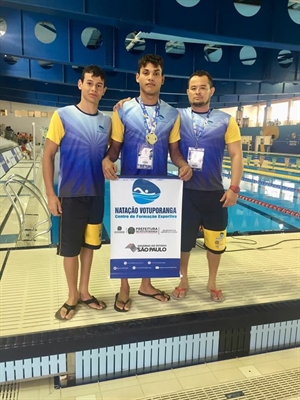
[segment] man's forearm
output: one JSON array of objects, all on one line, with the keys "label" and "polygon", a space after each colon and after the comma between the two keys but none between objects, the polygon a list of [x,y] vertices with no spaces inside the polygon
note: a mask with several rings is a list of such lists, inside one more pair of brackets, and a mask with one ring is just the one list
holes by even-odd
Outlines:
[{"label": "man's forearm", "polygon": [[241,177],[242,179],[243,169],[243,160],[242,155],[238,154],[235,154],[231,159],[231,185],[238,186],[240,185]]},{"label": "man's forearm", "polygon": [[54,162],[44,157],[43,158],[43,176],[45,185],[46,193],[47,197],[55,194],[53,182],[54,176]]},{"label": "man's forearm", "polygon": [[111,147],[107,150],[105,157],[106,158],[110,160],[112,162],[118,161],[117,160],[119,156],[120,151]]},{"label": "man's forearm", "polygon": [[188,165],[188,164],[184,158],[182,157],[184,156],[178,156],[177,158],[176,156],[174,160],[171,156],[171,159],[174,165],[178,167],[179,168],[183,167],[184,166]]},{"label": "man's forearm", "polygon": [[169,151],[171,159],[174,165],[180,168],[189,164],[187,162],[184,158],[178,146],[178,143],[174,143],[169,146]]}]

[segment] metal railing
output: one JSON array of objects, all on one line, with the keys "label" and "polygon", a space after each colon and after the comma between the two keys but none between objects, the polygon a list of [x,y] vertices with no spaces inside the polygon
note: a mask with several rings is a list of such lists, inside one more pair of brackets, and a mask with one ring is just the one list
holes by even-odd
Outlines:
[{"label": "metal railing", "polygon": [[[19,234],[19,240],[28,240],[33,241],[37,237],[44,234],[48,233],[51,229],[52,226],[51,217],[47,207],[47,202],[41,191],[39,190],[37,186],[22,176],[17,174],[12,174],[7,180],[4,184],[4,189],[16,213],[18,219],[20,231]],[[19,195],[14,186],[16,184],[23,189],[25,188],[39,203],[46,214],[46,218],[33,224],[34,225],[28,229],[28,224],[26,224],[26,214],[21,201]],[[47,228],[41,231],[37,231],[37,227],[41,225],[48,223]],[[29,232],[32,233],[31,237],[24,239],[24,233],[26,231],[27,237]]]}]

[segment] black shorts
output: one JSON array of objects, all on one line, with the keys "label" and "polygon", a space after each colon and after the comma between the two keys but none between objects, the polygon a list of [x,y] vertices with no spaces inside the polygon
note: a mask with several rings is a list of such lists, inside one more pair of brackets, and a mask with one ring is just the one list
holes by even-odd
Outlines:
[{"label": "black shorts", "polygon": [[57,254],[66,257],[73,257],[79,255],[82,247],[93,249],[99,249],[101,246],[101,241],[102,225],[104,209],[104,196],[97,197],[83,197],[61,198],[60,199],[62,207],[62,215],[60,216],[59,239]]},{"label": "black shorts", "polygon": [[207,249],[215,254],[219,254],[224,252],[226,248],[226,229],[228,221],[228,211],[226,207],[222,207],[223,202],[219,202],[225,191],[201,191],[189,189],[184,189],[183,192],[182,217],[181,248],[181,252],[190,252],[195,245],[199,230],[200,225],[201,226],[204,234],[204,244]]}]

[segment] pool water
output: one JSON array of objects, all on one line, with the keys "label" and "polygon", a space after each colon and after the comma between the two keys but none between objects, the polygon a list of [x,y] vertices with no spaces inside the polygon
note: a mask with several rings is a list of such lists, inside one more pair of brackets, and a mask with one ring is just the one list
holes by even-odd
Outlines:
[{"label": "pool water", "polygon": [[[229,207],[228,235],[236,235],[251,234],[265,232],[271,233],[287,231],[296,231],[300,230],[300,184],[295,176],[288,180],[268,176],[244,173],[241,185],[241,190],[239,199],[237,203],[234,207]],[[110,236],[110,190],[109,181],[106,182],[105,207],[103,241],[108,241]],[[230,184],[230,175],[229,171],[224,169],[223,174],[223,182],[226,189]],[[175,170],[171,166],[169,174],[174,174]]]}]

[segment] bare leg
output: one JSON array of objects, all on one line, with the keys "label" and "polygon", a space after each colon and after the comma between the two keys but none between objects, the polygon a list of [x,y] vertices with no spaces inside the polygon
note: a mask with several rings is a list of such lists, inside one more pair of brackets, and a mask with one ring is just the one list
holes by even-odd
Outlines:
[{"label": "bare leg", "polygon": [[[207,256],[209,272],[209,277],[207,285],[208,290],[218,291],[217,292],[220,290],[217,288],[216,278],[217,280],[217,274],[221,258],[221,254],[215,254],[209,251],[207,251]],[[219,295],[215,292],[211,292],[211,296],[215,296],[216,300],[220,299],[220,295],[222,298],[222,296],[221,292]]]},{"label": "bare leg", "polygon": [[180,268],[181,278],[179,285],[175,289],[172,293],[173,298],[174,297],[181,298],[185,297],[187,291],[179,290],[176,289],[185,289],[189,288],[188,273],[188,265],[190,256],[190,252],[181,252]]},{"label": "bare leg", "polygon": [[[89,292],[89,287],[90,273],[92,264],[93,256],[93,249],[85,248],[87,247],[83,247],[81,248],[80,257],[81,266],[80,277],[79,289],[80,295],[80,299],[83,300],[88,300],[92,298],[92,297]],[[101,309],[103,308],[100,304],[100,306],[96,303],[93,302],[89,304],[89,307],[97,309]]]},{"label": "bare leg", "polygon": [[[69,295],[68,299],[66,303],[71,306],[72,305],[76,305],[78,301],[79,297],[79,294],[77,289],[78,271],[78,258],[77,256],[75,257],[64,257],[64,267],[69,291]],[[67,310],[63,307],[61,310],[61,317],[66,319],[70,319],[74,316],[74,311],[72,310],[66,315],[67,314]]]},{"label": "bare leg", "polygon": [[209,272],[209,276],[208,283],[207,285],[209,289],[217,290],[217,283],[216,285],[217,274],[221,258],[221,254],[215,254],[209,251],[207,251],[207,256]]},{"label": "bare leg", "polygon": [[128,303],[124,305],[124,303],[126,303],[129,298],[130,294],[130,288],[129,283],[127,278],[122,278],[121,281],[120,291],[118,296],[119,302],[117,299],[116,303],[116,307],[121,309],[129,310],[131,305],[131,302],[128,302]]},{"label": "bare leg", "polygon": [[[151,283],[151,279],[149,278],[142,278],[142,279],[140,287],[140,291],[143,293],[151,295],[159,292],[159,289],[156,289]],[[164,295],[163,294],[155,296],[156,299],[161,301],[164,302],[169,300],[169,296],[166,294]]]}]

